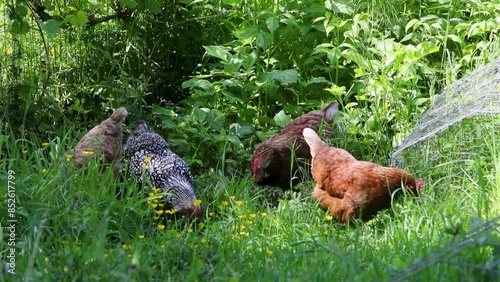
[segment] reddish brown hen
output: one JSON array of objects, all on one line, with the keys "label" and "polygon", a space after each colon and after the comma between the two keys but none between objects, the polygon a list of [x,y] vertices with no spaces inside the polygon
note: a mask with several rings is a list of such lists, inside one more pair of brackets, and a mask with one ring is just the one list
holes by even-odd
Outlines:
[{"label": "reddish brown hen", "polygon": [[115,178],[118,176],[121,166],[120,155],[122,143],[122,125],[124,120],[128,114],[127,110],[123,107],[116,110],[110,117],[94,127],[84,136],[70,153],[73,154],[76,166],[80,167],[86,164],[92,157],[97,156],[101,157],[103,159],[103,163],[112,165]]},{"label": "reddish brown hen", "polygon": [[[404,187],[417,196],[424,184],[422,180],[415,181],[414,177],[407,172],[398,168],[385,167],[374,163],[356,160],[352,155],[345,150],[329,146],[321,140],[314,130],[307,128],[302,133],[311,150],[312,159],[311,172],[316,184],[312,195],[313,199],[319,201],[321,208],[325,210],[329,209],[332,217],[345,224],[351,217],[360,218],[365,221],[370,220],[378,211],[391,207],[391,194],[399,188]],[[402,190],[400,188],[396,196],[401,194]]]},{"label": "reddish brown hen", "polygon": [[[300,180],[298,173],[304,167],[304,160],[311,160],[310,148],[304,140],[302,133],[305,127],[318,131],[323,123],[327,135],[330,133],[333,119],[338,111],[338,103],[335,101],[328,105],[321,111],[310,112],[295,119],[286,125],[280,133],[263,142],[255,149],[252,160],[252,171],[254,183],[258,185],[264,185],[277,186],[283,189],[290,189],[290,185],[295,186]],[[292,155],[292,147],[294,150]]]}]

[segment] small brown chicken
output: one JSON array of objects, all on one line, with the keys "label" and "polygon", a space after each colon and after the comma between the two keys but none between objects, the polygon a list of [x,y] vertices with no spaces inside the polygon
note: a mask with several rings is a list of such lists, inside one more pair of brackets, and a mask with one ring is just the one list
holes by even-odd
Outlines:
[{"label": "small brown chicken", "polygon": [[352,155],[345,150],[329,146],[321,140],[314,130],[307,128],[302,133],[311,150],[312,159],[311,172],[314,179],[317,183],[312,194],[314,200],[319,201],[320,207],[324,210],[330,210],[331,216],[342,223],[346,223],[351,217],[360,218],[364,221],[371,219],[378,211],[391,207],[391,195],[395,190],[399,191],[396,196],[401,194],[402,190],[397,188],[406,187],[413,195],[417,195],[423,188],[423,180],[415,181],[414,177],[407,172],[398,168],[385,167],[374,163],[356,160]]},{"label": "small brown chicken", "polygon": [[111,116],[111,117],[103,121],[98,125],[93,128],[84,136],[70,153],[73,154],[74,161],[76,166],[80,167],[86,164],[93,156],[100,156],[105,164],[111,164],[115,178],[118,177],[121,166],[120,153],[123,140],[122,131],[123,122],[128,114],[127,110],[123,107],[116,110]]},{"label": "small brown chicken", "polygon": [[295,119],[286,125],[280,133],[263,142],[255,149],[252,160],[252,171],[254,183],[258,185],[263,185],[278,186],[285,190],[290,189],[290,184],[294,185],[298,184],[300,180],[298,176],[299,170],[304,169],[304,160],[311,160],[310,148],[304,140],[302,133],[305,127],[318,131],[321,125],[324,126],[326,134],[330,134],[332,122],[338,110],[338,103],[335,101],[328,105],[321,111],[310,112]]}]

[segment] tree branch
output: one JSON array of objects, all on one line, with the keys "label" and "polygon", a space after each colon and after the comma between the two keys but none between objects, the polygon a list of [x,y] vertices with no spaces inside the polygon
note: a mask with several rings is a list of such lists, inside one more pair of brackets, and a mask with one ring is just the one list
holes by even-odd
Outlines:
[{"label": "tree branch", "polygon": [[[120,19],[129,17],[133,11],[128,9],[126,10],[122,10],[116,11],[112,14],[107,16],[99,17],[95,17],[95,15],[91,14],[88,15],[88,21],[86,25],[91,26],[116,19]],[[34,1],[30,1],[32,5],[32,12],[43,22],[47,21],[55,17],[45,11],[45,7],[40,3]]]}]

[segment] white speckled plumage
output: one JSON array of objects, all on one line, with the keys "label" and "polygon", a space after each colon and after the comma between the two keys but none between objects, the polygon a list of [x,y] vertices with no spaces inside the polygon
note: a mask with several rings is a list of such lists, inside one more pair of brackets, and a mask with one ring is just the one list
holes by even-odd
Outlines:
[{"label": "white speckled plumage", "polygon": [[167,192],[167,201],[170,206],[184,214],[189,215],[198,210],[194,203],[196,197],[192,187],[192,176],[189,168],[183,160],[170,150],[167,142],[158,134],[151,129],[144,120],[139,120],[135,128],[132,132],[123,146],[123,155],[129,159],[129,171],[134,174],[140,184],[144,175],[148,177],[153,186]]}]

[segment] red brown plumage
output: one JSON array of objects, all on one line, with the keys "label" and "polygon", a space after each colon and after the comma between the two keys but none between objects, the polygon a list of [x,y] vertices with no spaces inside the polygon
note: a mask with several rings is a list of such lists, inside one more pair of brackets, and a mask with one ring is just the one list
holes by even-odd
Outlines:
[{"label": "red brown plumage", "polygon": [[[304,140],[302,133],[304,128],[311,128],[317,132],[323,124],[327,135],[331,132],[331,126],[334,118],[338,110],[338,103],[335,101],[328,105],[322,110],[307,113],[295,119],[286,125],[280,133],[263,142],[255,149],[252,160],[252,172],[255,184],[260,185],[264,185],[277,186],[283,189],[290,189],[290,184],[295,185],[299,182],[298,171],[304,168],[304,160],[310,160],[311,158],[309,147]],[[292,152],[291,148],[295,149]]]},{"label": "red brown plumage", "polygon": [[[374,163],[356,160],[352,155],[345,150],[328,146],[313,130],[306,128],[303,132],[305,140],[310,146],[312,158],[311,172],[316,184],[312,194],[313,199],[319,201],[320,207],[325,210],[329,209],[332,216],[337,220],[343,223],[347,222],[351,217],[360,218],[365,221],[371,219],[378,211],[391,207],[391,194],[399,188],[404,187],[417,196],[423,186],[423,180],[415,181],[414,177],[407,172],[398,168],[385,167]],[[396,196],[402,194],[398,192]]]}]

